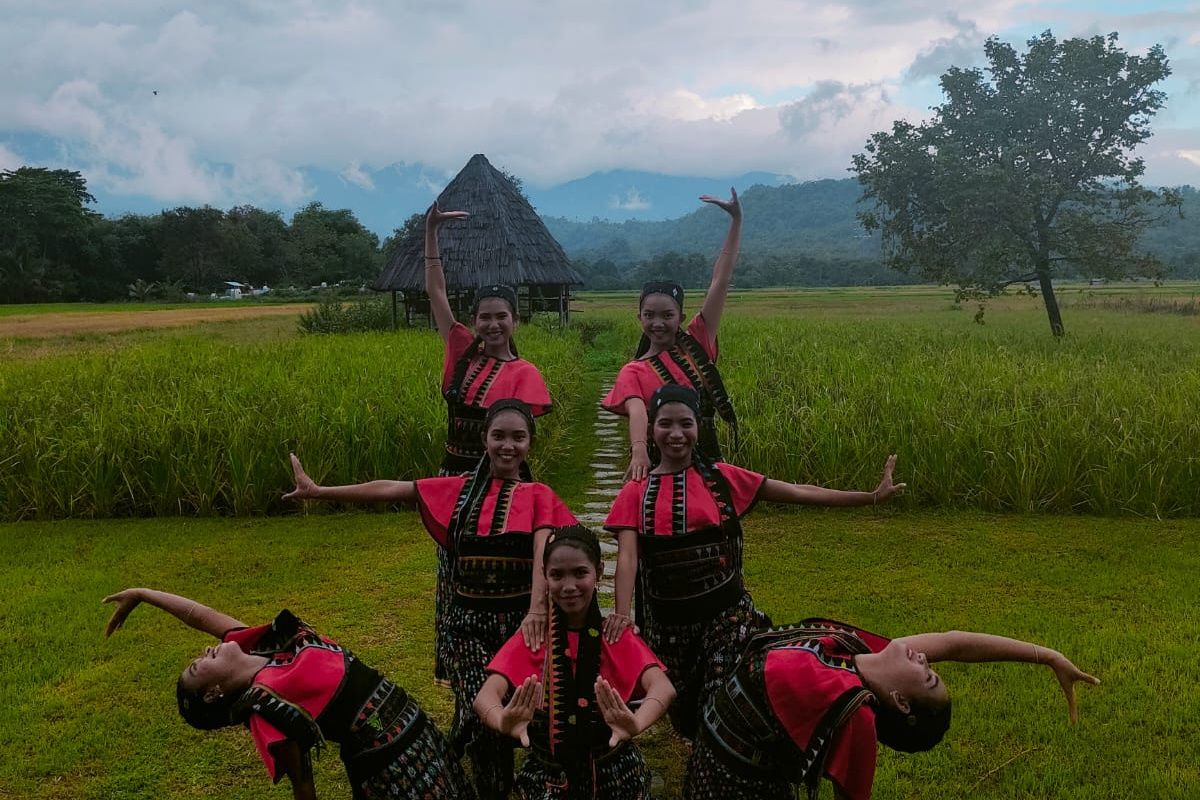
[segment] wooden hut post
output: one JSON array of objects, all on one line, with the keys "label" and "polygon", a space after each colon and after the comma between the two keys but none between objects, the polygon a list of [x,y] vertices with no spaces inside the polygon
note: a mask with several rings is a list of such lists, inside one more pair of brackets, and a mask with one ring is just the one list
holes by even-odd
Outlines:
[{"label": "wooden hut post", "polygon": [[396,331],[398,327],[398,323],[397,290],[393,289],[391,292],[391,327],[392,331]]}]

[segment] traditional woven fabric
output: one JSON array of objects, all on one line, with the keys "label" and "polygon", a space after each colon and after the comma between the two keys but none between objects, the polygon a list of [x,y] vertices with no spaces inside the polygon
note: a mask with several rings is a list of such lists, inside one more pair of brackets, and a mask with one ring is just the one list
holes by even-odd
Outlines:
[{"label": "traditional woven fabric", "polygon": [[732,672],[750,636],[771,624],[769,617],[755,607],[750,595],[746,593],[734,604],[707,620],[683,625],[658,624],[651,618],[643,633],[647,643],[667,667],[667,672],[677,692],[677,697],[668,710],[668,715],[677,732],[686,738],[695,738],[701,706]]},{"label": "traditional woven fabric", "polygon": [[594,794],[583,796],[572,793],[565,773],[559,765],[531,751],[517,777],[517,793],[524,800],[633,800],[644,800],[650,797],[650,771],[637,747],[629,743],[594,761]]},{"label": "traditional woven fabric", "polygon": [[477,796],[457,758],[453,755],[446,739],[434,725],[430,724],[409,745],[376,774],[352,786],[354,800],[471,800]]},{"label": "traditional woven fabric", "polygon": [[683,797],[687,800],[793,800],[794,793],[788,781],[767,774],[756,776],[734,771],[718,757],[708,734],[702,730],[694,744],[687,768]]}]

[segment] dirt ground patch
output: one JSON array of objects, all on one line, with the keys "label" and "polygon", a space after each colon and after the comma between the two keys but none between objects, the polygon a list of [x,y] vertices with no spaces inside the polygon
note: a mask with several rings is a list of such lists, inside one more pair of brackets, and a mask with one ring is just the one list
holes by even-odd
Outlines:
[{"label": "dirt ground patch", "polygon": [[18,315],[0,318],[0,337],[29,338],[42,338],[66,336],[85,333],[117,333],[125,331],[179,327],[208,322],[221,322],[283,316],[296,316],[311,308],[311,304],[298,303],[283,305],[261,305],[236,307],[131,311],[118,313],[110,312],[79,312],[56,314]]}]

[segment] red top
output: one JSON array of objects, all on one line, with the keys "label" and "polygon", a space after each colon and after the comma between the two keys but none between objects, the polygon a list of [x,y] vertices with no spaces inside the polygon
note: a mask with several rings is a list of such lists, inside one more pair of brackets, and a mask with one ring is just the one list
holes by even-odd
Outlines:
[{"label": "red top", "polygon": [[[531,534],[538,530],[577,524],[577,520],[569,509],[550,487],[542,483],[493,478],[480,508],[476,534],[481,536],[511,533]],[[425,527],[435,541],[442,547],[448,547],[448,526],[468,475],[420,479],[416,481],[418,507]]]},{"label": "red top", "polygon": [[[263,686],[279,697],[299,707],[316,719],[337,693],[345,673],[344,653],[341,646],[321,635],[318,642],[307,641],[295,650],[285,650],[275,653],[268,664],[256,673],[251,685]],[[287,740],[287,736],[257,714],[250,714],[249,728],[257,750],[272,780],[277,782],[282,775],[270,748]],[[226,632],[223,641],[235,641],[244,652],[253,652],[257,643],[272,626],[267,624]]]},{"label": "red top", "polygon": [[[610,644],[601,636],[600,674],[617,692],[625,703],[644,695],[640,682],[641,675],[650,667],[657,667],[665,672],[666,668],[640,637],[627,628],[615,644]],[[530,675],[543,679],[547,648],[546,643],[536,651],[531,651],[525,643],[521,632],[516,632],[502,647],[487,665],[486,671],[504,676],[512,687],[518,686]],[[573,672],[577,656],[579,632],[568,631],[568,650]]]},{"label": "red top", "polygon": [[[646,358],[630,361],[621,368],[611,390],[601,402],[603,408],[613,413],[626,416],[625,401],[631,397],[640,397],[648,406],[654,392],[665,382]],[[698,313],[687,326],[687,333],[697,340],[713,363],[717,360],[717,339],[709,330],[702,314]],[[683,370],[669,357],[664,360],[667,371],[674,377],[674,382],[690,388],[692,383]],[[677,345],[670,350],[686,360],[688,355]]]},{"label": "red top", "polygon": [[[543,378],[536,366],[520,358],[505,361],[480,354],[474,357],[464,376],[461,399],[468,406],[486,408],[497,399],[515,398],[527,403],[536,418],[551,411],[551,398]],[[454,376],[456,365],[474,341],[475,336],[464,324],[456,322],[451,329],[446,345],[442,383],[443,392],[447,391]]]},{"label": "red top", "polygon": [[[611,532],[632,528],[640,534],[677,535],[688,533],[721,524],[716,501],[701,474],[693,465],[680,472],[649,475],[645,478],[628,482],[622,487],[603,526]],[[751,510],[766,479],[763,475],[721,461],[715,465],[729,483],[734,509],[739,519]],[[678,518],[675,513],[677,498],[679,494],[684,514]],[[646,499],[652,495],[652,525],[646,524],[650,515]],[[684,520],[684,528],[680,528],[679,521]]]},{"label": "red top", "polygon": [[[822,638],[807,646],[784,646],[773,649],[766,655],[764,675],[767,696],[773,712],[798,747],[806,749],[814,729],[831,703],[846,690],[863,685],[850,655],[839,647],[832,638]],[[875,711],[870,705],[861,705],[834,736],[825,767],[825,776],[835,783],[841,796],[850,800],[866,800],[870,799],[876,762]],[[879,652],[889,643],[887,638],[859,632],[872,652]]]}]

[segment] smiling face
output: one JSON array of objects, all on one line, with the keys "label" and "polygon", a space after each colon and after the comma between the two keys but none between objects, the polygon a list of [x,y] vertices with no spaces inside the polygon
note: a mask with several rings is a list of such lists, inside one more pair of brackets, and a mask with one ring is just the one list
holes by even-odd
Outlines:
[{"label": "smiling face", "polygon": [[694,411],[684,403],[673,402],[664,404],[658,411],[652,425],[652,433],[654,441],[663,457],[672,461],[686,461],[691,459],[692,452],[698,438],[698,424]]},{"label": "smiling face", "polygon": [[571,626],[578,627],[582,625],[595,592],[598,576],[598,568],[584,551],[568,543],[553,547],[546,561],[545,570],[549,593],[552,600],[566,615]]},{"label": "smiling face", "polygon": [[680,309],[672,298],[663,294],[656,293],[647,295],[642,301],[639,310],[639,320],[643,332],[655,348],[664,349],[673,345],[682,320]]},{"label": "smiling face", "polygon": [[517,323],[513,314],[513,310],[507,301],[498,297],[488,297],[480,301],[474,318],[475,334],[482,339],[485,346],[494,347],[507,347]]},{"label": "smiling face", "polygon": [[219,645],[207,647],[203,654],[193,660],[181,675],[180,682],[187,691],[216,695],[234,690],[234,677],[244,653],[235,642],[226,642]]},{"label": "smiling face", "polygon": [[882,694],[881,700],[902,713],[913,713],[913,709],[942,708],[949,700],[949,694],[939,675],[930,668],[924,653],[915,651],[901,639],[891,641],[881,653],[874,679],[876,694]]},{"label": "smiling face", "polygon": [[495,472],[501,475],[514,474],[525,460],[530,447],[532,438],[526,420],[522,414],[514,410],[506,410],[498,413],[491,422],[484,435],[484,443]]}]

